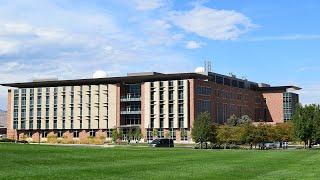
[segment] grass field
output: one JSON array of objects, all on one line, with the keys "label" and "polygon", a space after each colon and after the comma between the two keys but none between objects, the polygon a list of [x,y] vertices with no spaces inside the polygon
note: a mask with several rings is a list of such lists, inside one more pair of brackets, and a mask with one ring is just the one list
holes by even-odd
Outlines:
[{"label": "grass field", "polygon": [[169,180],[174,179],[320,179],[320,151],[316,150],[261,151],[239,150],[198,150],[178,148],[168,149],[154,149],[137,147],[123,148],[64,147],[58,146],[34,145],[12,144],[0,144],[0,179],[7,179],[100,179],[165,179]]}]

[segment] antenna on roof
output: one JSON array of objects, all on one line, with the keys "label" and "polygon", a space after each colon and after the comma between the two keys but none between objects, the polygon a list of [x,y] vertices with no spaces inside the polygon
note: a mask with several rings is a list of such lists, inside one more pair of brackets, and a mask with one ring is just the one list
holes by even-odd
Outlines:
[{"label": "antenna on roof", "polygon": [[212,72],[212,64],[210,60],[204,60],[204,68],[206,73],[211,72]]}]

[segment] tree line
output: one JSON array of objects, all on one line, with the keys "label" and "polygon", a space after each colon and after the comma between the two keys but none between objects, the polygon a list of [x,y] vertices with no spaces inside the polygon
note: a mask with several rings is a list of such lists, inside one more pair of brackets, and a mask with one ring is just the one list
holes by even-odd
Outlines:
[{"label": "tree line", "polygon": [[225,124],[220,125],[216,124],[212,124],[210,114],[206,112],[200,114],[195,121],[192,131],[192,140],[198,143],[200,148],[207,148],[208,142],[209,142],[212,148],[228,148],[237,147],[240,145],[246,145],[250,147],[250,149],[258,147],[261,149],[265,148],[265,143],[270,142],[278,142],[281,149],[282,148],[286,148],[288,144],[283,142],[304,142],[305,148],[307,147],[311,148],[313,144],[320,142],[320,105],[307,105],[303,106],[298,104],[294,115],[291,121],[273,125],[261,122],[253,123],[249,116],[245,115],[241,117],[237,117],[233,115],[229,118]]}]

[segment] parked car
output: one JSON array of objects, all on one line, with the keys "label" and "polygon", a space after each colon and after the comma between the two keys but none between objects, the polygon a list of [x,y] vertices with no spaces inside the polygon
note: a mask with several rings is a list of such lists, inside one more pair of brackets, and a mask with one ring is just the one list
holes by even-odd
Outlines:
[{"label": "parked car", "polygon": [[172,139],[162,138],[161,139],[157,139],[153,140],[150,144],[150,147],[174,147],[174,143]]},{"label": "parked car", "polygon": [[276,144],[273,142],[267,142],[265,143],[264,144],[264,149],[272,149],[276,148]]}]

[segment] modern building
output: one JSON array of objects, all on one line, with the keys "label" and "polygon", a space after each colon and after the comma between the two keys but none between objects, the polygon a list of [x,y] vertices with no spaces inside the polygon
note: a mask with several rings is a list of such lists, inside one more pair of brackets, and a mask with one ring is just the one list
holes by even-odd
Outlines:
[{"label": "modern building", "polygon": [[75,138],[86,138],[103,132],[108,139],[113,129],[118,128],[123,131],[123,138],[126,139],[126,134],[130,129],[141,128],[144,142],[153,138],[153,129],[157,129],[159,137],[164,137],[165,133],[169,133],[171,137],[178,142],[190,142],[193,123],[199,114],[206,111],[211,114],[212,122],[222,124],[232,115],[240,116],[247,115],[256,122],[261,121],[273,123],[281,123],[290,120],[295,110],[295,106],[299,101],[298,95],[291,91],[301,89],[294,86],[279,86],[273,87],[266,84],[260,84],[231,76],[227,76],[211,72],[203,73],[187,73],[165,74],[152,72],[150,73],[133,73],[126,76],[91,79],[65,80],[53,80],[19,83],[1,84],[10,88],[8,92],[8,117],[7,121],[8,137],[14,138],[24,135],[34,139],[46,138],[47,134],[54,133],[59,137],[66,135]]}]

